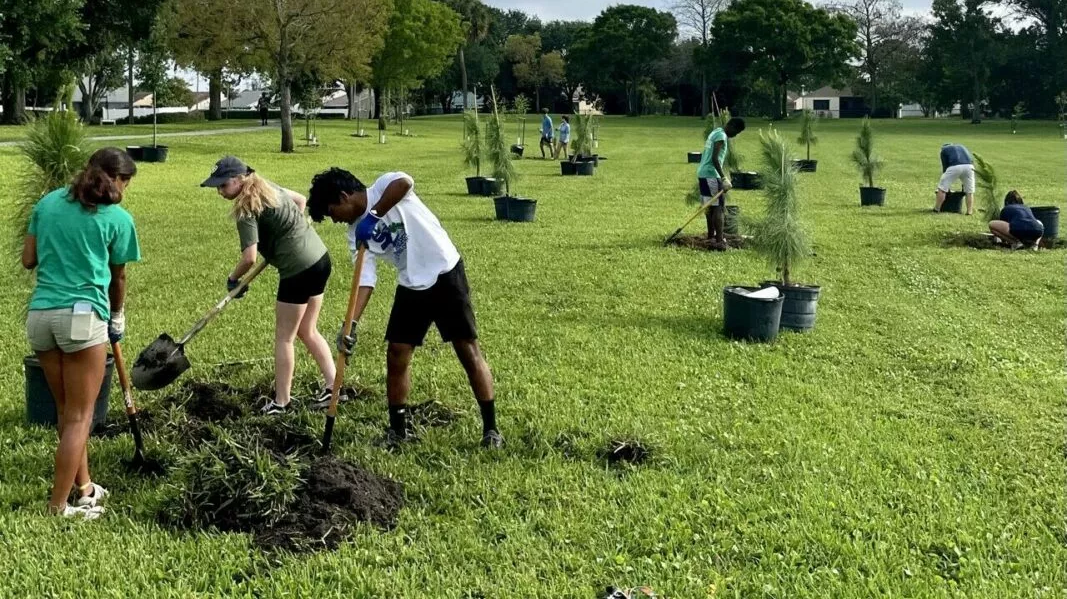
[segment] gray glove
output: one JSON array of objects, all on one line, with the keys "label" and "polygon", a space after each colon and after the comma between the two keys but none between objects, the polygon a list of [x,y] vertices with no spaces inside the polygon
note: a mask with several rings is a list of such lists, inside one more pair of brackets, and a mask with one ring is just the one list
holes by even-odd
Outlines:
[{"label": "gray glove", "polygon": [[351,330],[348,336],[344,336],[344,323],[340,328],[337,334],[336,341],[336,348],[338,352],[345,355],[345,362],[348,363],[357,341],[357,327],[358,321],[353,320],[351,324]]}]

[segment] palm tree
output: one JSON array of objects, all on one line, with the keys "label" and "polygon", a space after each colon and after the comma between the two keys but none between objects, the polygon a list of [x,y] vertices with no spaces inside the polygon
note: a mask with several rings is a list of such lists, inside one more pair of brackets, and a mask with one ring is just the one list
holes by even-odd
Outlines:
[{"label": "palm tree", "polygon": [[464,111],[468,110],[468,78],[465,60],[465,45],[478,43],[487,37],[492,17],[486,6],[479,0],[443,0],[445,4],[459,14],[467,31],[466,43],[459,47],[457,59],[459,63],[461,76],[461,84],[463,92],[463,107]]}]

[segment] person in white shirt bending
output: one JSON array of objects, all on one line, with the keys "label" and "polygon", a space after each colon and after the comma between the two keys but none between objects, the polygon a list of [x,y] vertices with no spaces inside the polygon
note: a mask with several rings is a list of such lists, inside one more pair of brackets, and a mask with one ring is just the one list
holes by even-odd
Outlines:
[{"label": "person in white shirt bending", "polygon": [[386,443],[393,446],[408,438],[407,401],[411,385],[410,366],[416,347],[421,346],[432,323],[436,325],[443,340],[452,345],[467,375],[483,419],[482,447],[499,448],[505,443],[496,426],[492,375],[478,345],[476,323],[463,261],[438,219],[415,194],[413,177],[401,172],[388,173],[380,177],[368,188],[351,173],[336,167],[314,176],[307,203],[309,214],[314,221],[320,222],[327,216],[334,222],[349,224],[348,238],[353,260],[360,244],[366,245],[354,320],[350,337],[338,336],[338,350],[350,357],[356,342],[356,326],[369,300],[377,279],[377,263],[379,259],[392,263],[398,271],[398,283],[385,337],[387,342],[387,391],[390,424],[386,434]]}]

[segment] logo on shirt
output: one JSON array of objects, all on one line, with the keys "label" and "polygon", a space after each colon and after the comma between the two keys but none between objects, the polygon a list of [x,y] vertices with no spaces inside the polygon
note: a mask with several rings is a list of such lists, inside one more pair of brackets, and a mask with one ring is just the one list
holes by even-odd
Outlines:
[{"label": "logo on shirt", "polygon": [[388,251],[391,246],[394,255],[399,256],[405,252],[408,241],[408,239],[403,222],[389,224],[381,223],[376,227],[372,240],[380,245],[383,251]]}]

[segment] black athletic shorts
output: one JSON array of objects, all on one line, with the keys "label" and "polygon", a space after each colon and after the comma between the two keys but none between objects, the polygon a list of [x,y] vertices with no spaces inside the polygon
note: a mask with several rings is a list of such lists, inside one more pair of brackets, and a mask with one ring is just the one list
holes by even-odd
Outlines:
[{"label": "black athletic shorts", "polygon": [[549,136],[542,135],[541,138],[541,143],[549,143],[549,144],[553,143],[553,138]]},{"label": "black athletic shorts", "polygon": [[327,252],[316,263],[297,274],[279,281],[277,296],[277,302],[293,304],[307,304],[310,298],[324,293],[332,269],[331,260]]},{"label": "black athletic shorts", "polygon": [[1034,243],[1042,237],[1044,233],[1043,224],[1039,221],[1034,223],[1022,222],[1024,223],[1009,224],[1009,233],[1021,242],[1030,244]]},{"label": "black athletic shorts", "polygon": [[461,259],[452,270],[440,275],[433,286],[422,291],[397,286],[385,337],[388,342],[421,346],[432,323],[436,325],[443,341],[449,343],[458,340],[477,340],[476,323],[463,261]]}]

